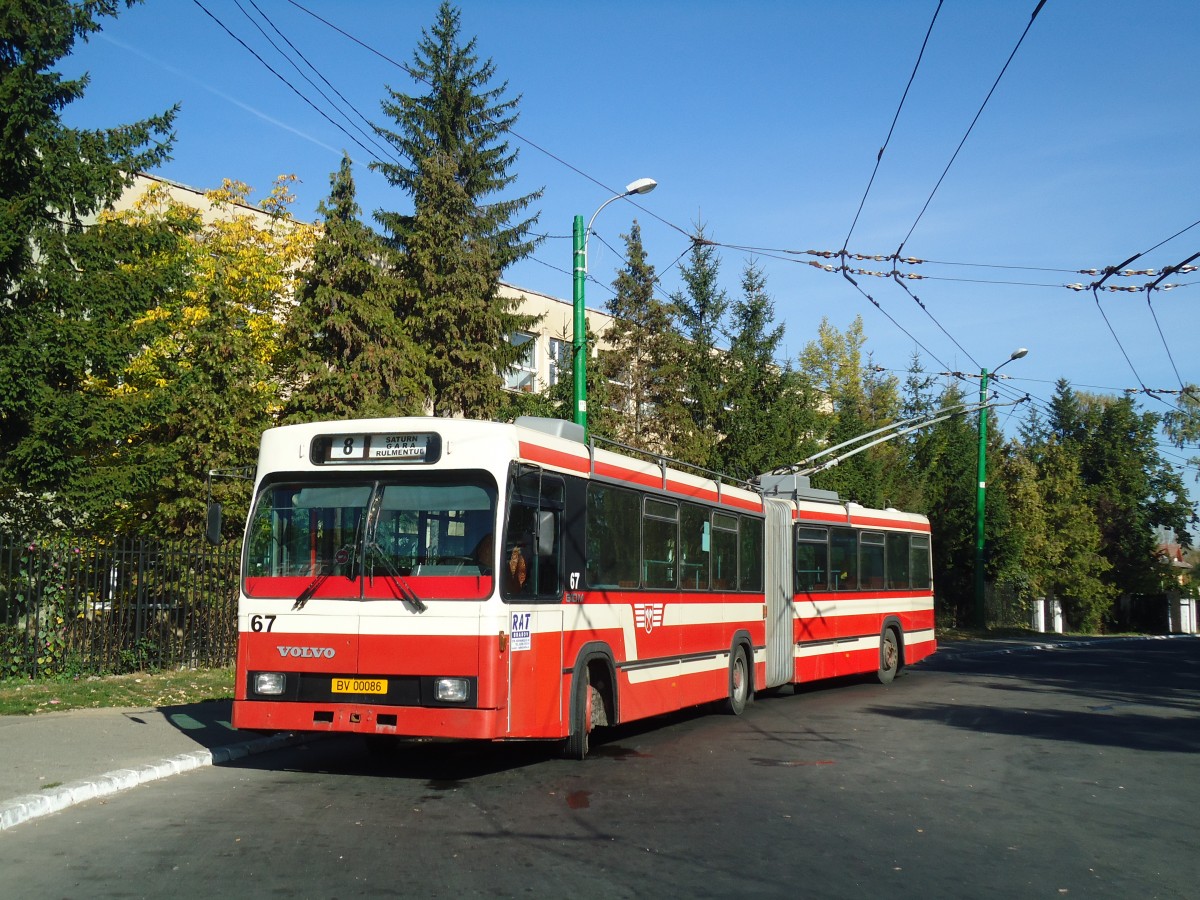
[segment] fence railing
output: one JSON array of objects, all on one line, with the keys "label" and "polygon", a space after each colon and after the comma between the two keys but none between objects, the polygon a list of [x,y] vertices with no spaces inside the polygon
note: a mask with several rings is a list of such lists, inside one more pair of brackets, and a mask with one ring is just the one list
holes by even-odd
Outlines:
[{"label": "fence railing", "polygon": [[201,541],[188,543],[137,538],[78,538],[63,536],[41,542],[0,534],[0,677],[41,677],[66,674],[104,674],[180,667],[232,665],[235,657],[237,632],[236,613],[240,546],[232,541],[215,548]]}]

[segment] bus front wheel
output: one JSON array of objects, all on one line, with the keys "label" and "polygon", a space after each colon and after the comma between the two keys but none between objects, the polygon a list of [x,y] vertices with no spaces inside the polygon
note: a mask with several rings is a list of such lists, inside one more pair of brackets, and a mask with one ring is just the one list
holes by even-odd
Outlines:
[{"label": "bus front wheel", "polygon": [[592,710],[596,694],[591,684],[590,672],[584,667],[579,677],[575,679],[575,694],[571,708],[571,719],[569,733],[563,748],[563,756],[569,759],[582,760],[586,758],[589,749],[590,735],[593,725]]}]

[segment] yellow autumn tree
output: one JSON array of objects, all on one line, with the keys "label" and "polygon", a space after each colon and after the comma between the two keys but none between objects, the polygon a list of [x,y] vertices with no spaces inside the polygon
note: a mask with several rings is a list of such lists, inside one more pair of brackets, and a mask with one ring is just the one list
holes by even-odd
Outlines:
[{"label": "yellow autumn tree", "polygon": [[[97,500],[116,490],[104,519],[111,528],[180,535],[202,531],[208,472],[253,464],[259,436],[280,406],[279,386],[274,374],[282,327],[294,302],[297,281],[312,252],[316,228],[292,218],[292,176],[281,176],[265,199],[252,206],[248,184],[228,180],[205,196],[206,204],[187,203],[167,185],[152,185],[128,211],[110,214],[101,227],[134,227],[174,236],[132,263],[144,278],[175,287],[164,291],[128,325],[133,349],[121,371],[87,380],[86,389],[113,412],[105,418],[114,430],[86,477],[88,495]],[[213,490],[228,503],[231,515],[244,515],[248,491],[234,480],[217,479]]]}]

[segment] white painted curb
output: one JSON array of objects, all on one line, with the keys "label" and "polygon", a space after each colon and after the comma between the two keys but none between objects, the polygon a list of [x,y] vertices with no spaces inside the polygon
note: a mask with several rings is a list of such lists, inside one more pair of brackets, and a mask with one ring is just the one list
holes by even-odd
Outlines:
[{"label": "white painted curb", "polygon": [[64,810],[74,805],[114,794],[146,783],[206,766],[225,763],[251,755],[281,748],[312,739],[312,735],[285,734],[265,737],[254,740],[186,753],[135,768],[114,770],[92,778],[73,782],[48,790],[15,798],[0,804],[0,832],[33,819]]}]

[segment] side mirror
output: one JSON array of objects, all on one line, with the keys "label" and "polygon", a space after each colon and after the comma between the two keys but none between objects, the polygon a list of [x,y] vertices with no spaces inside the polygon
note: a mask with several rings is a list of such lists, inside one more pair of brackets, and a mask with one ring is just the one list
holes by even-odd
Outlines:
[{"label": "side mirror", "polygon": [[221,544],[222,508],[220,503],[213,501],[207,505],[206,541],[213,546]]}]

